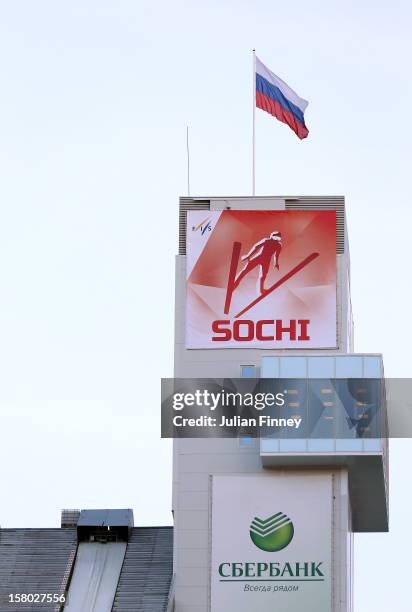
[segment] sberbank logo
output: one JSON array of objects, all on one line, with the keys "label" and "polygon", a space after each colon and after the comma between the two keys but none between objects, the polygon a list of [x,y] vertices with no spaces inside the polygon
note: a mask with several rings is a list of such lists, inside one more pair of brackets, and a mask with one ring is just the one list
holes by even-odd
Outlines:
[{"label": "sberbank logo", "polygon": [[250,526],[250,536],[255,546],[264,551],[271,552],[280,551],[289,545],[294,535],[294,527],[291,519],[281,512],[279,512],[266,519],[262,519],[258,517],[254,518]]}]

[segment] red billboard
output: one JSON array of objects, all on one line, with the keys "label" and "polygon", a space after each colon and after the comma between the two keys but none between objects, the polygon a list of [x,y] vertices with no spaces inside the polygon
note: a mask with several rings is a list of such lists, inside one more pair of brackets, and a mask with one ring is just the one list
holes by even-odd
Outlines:
[{"label": "red billboard", "polygon": [[254,348],[281,349],[336,348],[336,211],[261,211],[243,210],[205,211],[188,211],[187,220],[187,271],[186,348]]}]

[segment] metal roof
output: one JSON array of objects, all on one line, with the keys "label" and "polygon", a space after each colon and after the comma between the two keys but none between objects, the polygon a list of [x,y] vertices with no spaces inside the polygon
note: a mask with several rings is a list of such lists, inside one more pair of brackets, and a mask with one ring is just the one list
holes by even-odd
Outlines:
[{"label": "metal roof", "polygon": [[167,610],[169,590],[171,585],[173,572],[173,527],[147,527],[133,529],[129,540],[113,606],[113,612],[157,612],[163,612]]},{"label": "metal roof", "polygon": [[38,603],[24,604],[9,603],[9,593],[49,593],[64,594],[66,590],[75,557],[77,545],[76,529],[69,528],[57,529],[0,529],[0,612],[21,611],[51,611],[55,612],[61,608],[55,604]]},{"label": "metal roof", "polygon": [[[78,545],[76,528],[65,527],[54,529],[0,529],[0,612],[29,611],[61,612],[61,604],[22,604],[8,603],[9,593],[50,593],[67,594],[77,560]],[[130,529],[130,534],[113,602],[112,612],[167,612],[173,572],[173,527],[143,527]],[[119,526],[130,525],[119,521],[130,520],[130,511],[112,511],[91,511],[84,518],[84,526],[101,526],[101,522],[95,524],[95,519],[109,521],[110,525]],[[79,545],[87,548],[87,542]],[[105,588],[104,583],[98,587]]]}]

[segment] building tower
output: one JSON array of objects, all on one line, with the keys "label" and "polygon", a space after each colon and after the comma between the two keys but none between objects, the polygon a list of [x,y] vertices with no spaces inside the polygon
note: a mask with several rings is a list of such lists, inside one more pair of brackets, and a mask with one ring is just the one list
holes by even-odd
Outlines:
[{"label": "building tower", "polygon": [[[347,612],[353,611],[353,532],[388,531],[387,447],[385,438],[358,438],[349,426],[347,439],[335,435],[337,419],[344,418],[330,379],[382,379],[383,371],[382,355],[353,354],[353,328],[350,292],[350,263],[344,197],[274,197],[180,198],[179,251],[176,261],[175,378],[233,378],[248,377],[291,380],[286,407],[291,414],[309,410],[299,385],[314,379],[327,382],[319,386],[321,409],[318,421],[320,436],[254,439],[249,437],[196,439],[175,439],[173,458],[174,568],[175,579],[174,608],[176,612]],[[363,419],[362,402],[355,402],[359,419]]]}]

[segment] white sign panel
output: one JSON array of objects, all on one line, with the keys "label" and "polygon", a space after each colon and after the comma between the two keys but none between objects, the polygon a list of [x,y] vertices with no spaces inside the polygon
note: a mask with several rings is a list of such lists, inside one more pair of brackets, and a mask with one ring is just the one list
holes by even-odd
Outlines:
[{"label": "white sign panel", "polygon": [[213,476],[212,529],[211,612],[327,612],[331,610],[332,591],[331,587],[332,511],[332,476],[328,474],[271,474],[265,475]]}]

